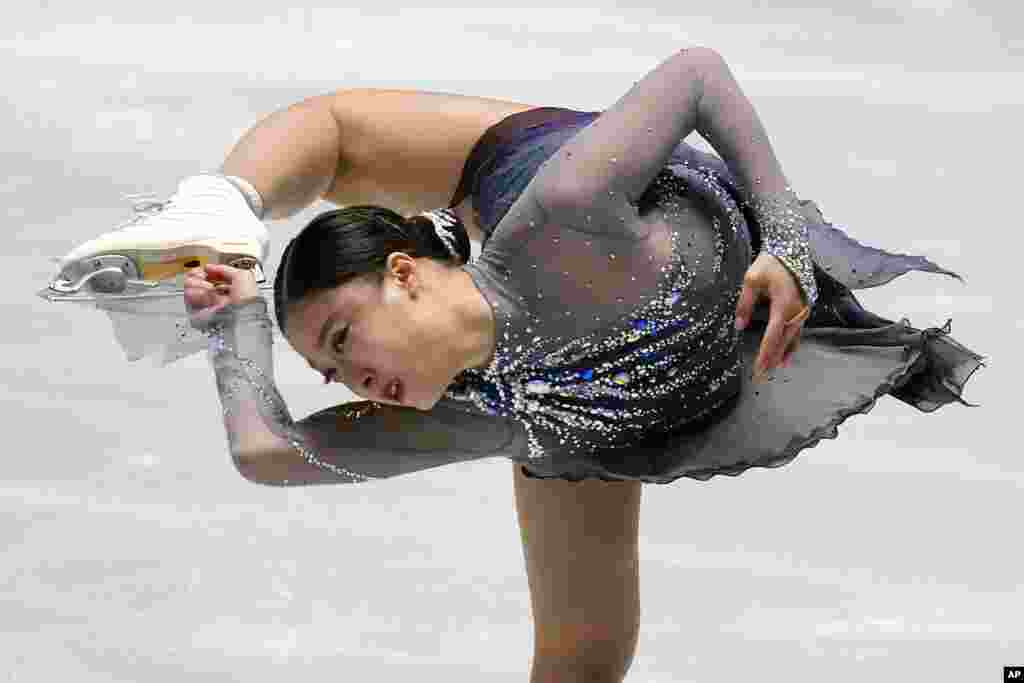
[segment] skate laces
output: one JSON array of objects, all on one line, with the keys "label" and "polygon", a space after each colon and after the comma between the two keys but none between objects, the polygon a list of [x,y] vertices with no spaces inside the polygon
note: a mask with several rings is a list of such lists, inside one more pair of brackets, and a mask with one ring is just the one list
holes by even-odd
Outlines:
[{"label": "skate laces", "polygon": [[124,223],[117,227],[115,231],[124,230],[136,225],[145,219],[156,215],[162,212],[172,203],[172,199],[159,199],[159,195],[153,192],[122,194],[122,199],[131,203],[133,215]]}]

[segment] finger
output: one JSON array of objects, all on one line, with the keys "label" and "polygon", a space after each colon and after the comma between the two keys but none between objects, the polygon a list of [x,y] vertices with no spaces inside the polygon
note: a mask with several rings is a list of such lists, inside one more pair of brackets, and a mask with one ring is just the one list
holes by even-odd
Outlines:
[{"label": "finger", "polygon": [[211,304],[207,293],[196,289],[186,290],[184,295],[184,299],[187,307],[192,310],[205,308]]},{"label": "finger", "polygon": [[201,268],[197,268],[187,272],[184,282],[185,286],[192,286],[201,287],[210,284],[210,278],[206,272]]},{"label": "finger", "polygon": [[210,290],[210,289],[201,285],[192,283],[186,283],[183,289],[185,295],[194,297],[203,295]]},{"label": "finger", "polygon": [[780,349],[784,340],[784,328],[783,321],[775,309],[770,316],[769,320],[754,369],[755,375],[761,375],[774,367],[777,361]]},{"label": "finger", "polygon": [[756,296],[753,288],[744,281],[740,294],[739,300],[737,305],[735,326],[737,330],[742,330],[748,325],[752,314]]},{"label": "finger", "polygon": [[221,264],[209,263],[203,266],[205,272],[212,277],[230,282],[234,281],[235,277],[239,271],[233,267]]},{"label": "finger", "polygon": [[781,363],[782,359],[791,340],[791,332],[792,328],[785,325],[785,323],[781,323],[779,337],[777,342],[772,348],[768,360],[768,369],[776,369]]},{"label": "finger", "polygon": [[782,345],[778,359],[778,365],[785,365],[799,343],[799,339],[804,323],[810,315],[810,306],[804,305],[799,312],[789,318],[784,324],[785,330],[785,339]]},{"label": "finger", "polygon": [[796,326],[797,330],[810,316],[810,306],[804,305],[802,309],[785,322],[786,326]]},{"label": "finger", "polygon": [[779,366],[787,366],[790,362],[800,343],[800,334],[801,330],[798,328],[790,328],[785,341],[784,347],[785,349],[779,362]]},{"label": "finger", "polygon": [[800,338],[798,334],[795,339],[787,346],[787,349],[782,358],[781,365],[787,368],[791,362],[794,355],[800,344]]},{"label": "finger", "polygon": [[187,288],[191,287],[195,288],[206,289],[212,288],[213,284],[206,279],[191,275],[188,275],[184,280],[184,287]]},{"label": "finger", "polygon": [[787,318],[783,311],[793,309],[794,298],[780,293],[771,298],[770,322],[776,326],[771,330],[778,335],[769,336],[767,332],[763,346],[764,357],[762,361],[762,366],[763,371],[774,369],[780,366],[795,337],[799,335],[803,322],[809,316],[809,307],[803,307],[800,312]]},{"label": "finger", "polygon": [[802,310],[784,323],[784,338],[779,349],[779,354],[776,360],[776,365],[782,366],[786,361],[786,357],[793,352],[798,344],[804,321],[809,317],[809,307],[804,306]]}]

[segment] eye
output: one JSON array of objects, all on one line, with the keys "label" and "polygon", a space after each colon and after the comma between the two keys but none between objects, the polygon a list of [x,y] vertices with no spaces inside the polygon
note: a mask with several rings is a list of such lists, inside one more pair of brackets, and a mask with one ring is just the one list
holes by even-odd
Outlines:
[{"label": "eye", "polygon": [[348,326],[347,326],[334,336],[333,345],[334,350],[339,356],[343,354],[342,348],[346,337],[347,336]]},{"label": "eye", "polygon": [[[347,334],[348,326],[335,335],[332,341],[333,349],[337,355],[341,356],[343,353],[342,348]],[[337,374],[337,368],[332,368],[327,370],[323,371],[324,381],[325,384],[333,382]]]}]

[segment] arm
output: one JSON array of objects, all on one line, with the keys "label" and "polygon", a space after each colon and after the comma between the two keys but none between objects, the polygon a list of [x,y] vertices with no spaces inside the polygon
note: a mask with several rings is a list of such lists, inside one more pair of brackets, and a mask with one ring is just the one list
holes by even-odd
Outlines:
[{"label": "arm", "polygon": [[546,209],[573,217],[598,207],[619,216],[627,203],[634,203],[660,171],[679,142],[696,129],[714,146],[733,172],[746,201],[759,219],[764,239],[764,250],[778,257],[796,277],[807,303],[813,303],[816,293],[806,223],[756,112],[741,90],[723,58],[708,48],[692,48],[675,54],[649,73],[596,121],[563,146],[556,155],[547,161],[535,177],[537,199]]},{"label": "arm", "polygon": [[264,299],[258,297],[224,306],[202,325],[210,337],[210,353],[223,408],[224,423],[234,464],[243,477],[253,482],[271,485],[300,485],[359,482],[389,477],[453,463],[498,455],[514,456],[516,436],[506,422],[436,406],[429,412],[362,401],[346,404],[314,414],[298,422],[293,420],[273,380],[271,324]]},{"label": "arm", "polygon": [[370,204],[383,205],[407,215],[449,204],[469,152],[486,128],[509,114],[528,109],[529,105],[508,101],[420,91],[372,89],[348,89],[309,98],[272,114],[253,126],[232,149],[220,171],[246,179],[262,194],[268,218],[288,218],[320,198],[342,205]]}]

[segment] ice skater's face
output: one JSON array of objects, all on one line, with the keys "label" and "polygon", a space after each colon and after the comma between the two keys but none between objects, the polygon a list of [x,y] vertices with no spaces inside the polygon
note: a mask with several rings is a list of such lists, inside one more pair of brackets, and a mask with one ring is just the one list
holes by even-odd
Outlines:
[{"label": "ice skater's face", "polygon": [[[362,276],[333,289],[309,295],[288,308],[285,335],[291,345],[328,381],[340,381],[359,397],[385,404],[402,405],[427,411],[435,405],[461,368],[451,352],[453,325],[452,312],[446,302],[443,280],[424,258],[417,259],[396,251],[389,256],[383,283],[379,284],[376,275]],[[396,379],[400,385],[398,398],[391,393]]]}]

